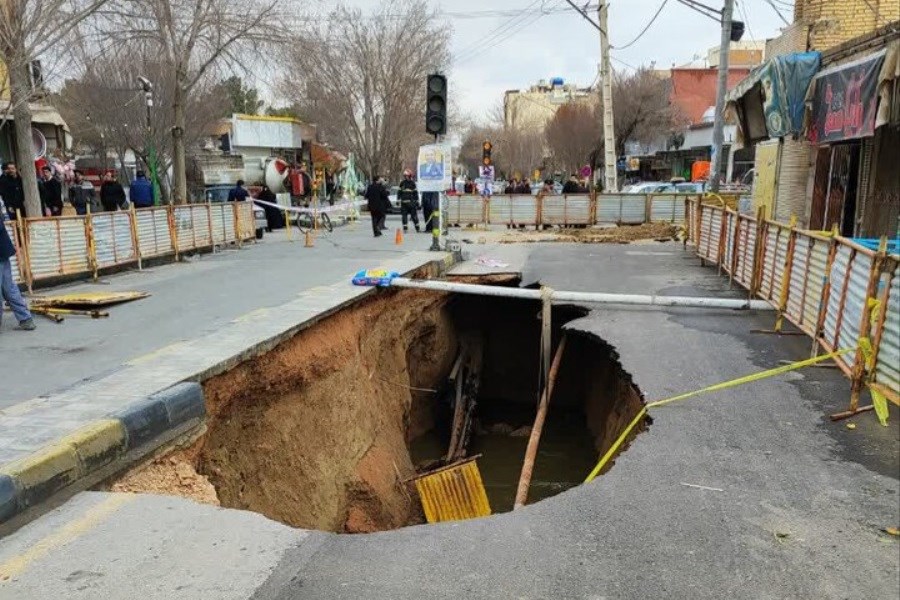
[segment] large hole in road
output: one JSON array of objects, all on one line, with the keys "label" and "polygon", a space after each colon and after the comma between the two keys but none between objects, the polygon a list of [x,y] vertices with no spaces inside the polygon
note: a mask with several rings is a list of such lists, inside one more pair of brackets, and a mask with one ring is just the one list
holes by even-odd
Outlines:
[{"label": "large hole in road", "polygon": [[[384,291],[330,316],[269,351],[203,383],[208,407],[207,432],[192,444],[134,469],[104,487],[108,489],[174,494],[259,513],[292,526],[339,532],[372,532],[425,522],[420,503],[410,478],[446,453],[451,435],[453,387],[447,383],[462,348],[477,344],[481,357],[481,370],[467,455],[481,454],[478,462],[493,513],[510,511],[538,398],[541,324],[539,303],[525,300],[437,293],[419,290]],[[564,333],[568,338],[535,465],[528,501],[532,503],[579,484],[643,404],[639,390],[619,363],[614,349],[596,336],[574,330],[563,331],[563,324],[586,314],[580,307],[558,306],[553,309],[554,348]]]}]

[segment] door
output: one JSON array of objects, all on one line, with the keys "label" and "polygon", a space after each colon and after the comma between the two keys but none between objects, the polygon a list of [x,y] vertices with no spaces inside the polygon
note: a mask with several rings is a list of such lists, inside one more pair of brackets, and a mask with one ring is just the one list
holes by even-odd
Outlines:
[{"label": "door", "polygon": [[761,206],[765,208],[767,218],[773,218],[773,211],[776,191],[778,158],[780,145],[777,139],[758,144],[756,151],[755,169],[753,189],[753,207],[757,212]]}]

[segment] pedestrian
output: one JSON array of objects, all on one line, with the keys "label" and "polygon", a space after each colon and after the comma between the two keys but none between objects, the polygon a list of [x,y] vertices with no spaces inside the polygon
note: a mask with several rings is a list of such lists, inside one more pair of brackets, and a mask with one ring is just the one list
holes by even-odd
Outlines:
[{"label": "pedestrian", "polygon": [[330,205],[334,205],[337,188],[334,176],[326,168],[325,172],[325,179],[326,193],[327,199]]},{"label": "pedestrian", "polygon": [[476,193],[476,187],[475,183],[471,178],[467,178],[464,185],[464,194],[472,194]]},{"label": "pedestrian", "polygon": [[10,219],[16,220],[17,216],[17,211],[21,213],[22,217],[27,217],[24,199],[24,190],[21,177],[14,162],[5,162],[2,167],[3,172],[0,176],[0,194],[6,206],[6,209]]},{"label": "pedestrian", "polygon": [[0,200],[0,325],[2,325],[2,303],[4,299],[10,306],[14,315],[18,321],[20,330],[33,331],[36,327],[32,316],[13,277],[11,263],[11,259],[16,253],[16,249],[4,224],[6,217],[6,208]]},{"label": "pedestrian", "polygon": [[245,181],[239,178],[236,183],[235,187],[229,190],[227,202],[244,201],[249,197],[249,193],[245,187]]},{"label": "pedestrian", "polygon": [[580,193],[580,186],[578,182],[576,174],[572,173],[564,185],[562,191],[564,195]]},{"label": "pedestrian", "polygon": [[398,198],[400,202],[402,226],[404,231],[408,231],[408,217],[411,217],[413,223],[416,231],[420,231],[418,214],[419,204],[419,196],[413,174],[409,168],[404,171],[404,178],[399,185]]},{"label": "pedestrian", "polygon": [[504,194],[511,195],[517,193],[517,187],[519,184],[518,179],[515,175],[513,178],[508,181],[504,189]]},{"label": "pedestrian", "polygon": [[39,191],[43,205],[49,210],[50,216],[61,216],[63,207],[62,192],[62,183],[54,176],[52,167],[48,165],[42,168],[39,183]]},{"label": "pedestrian", "polygon": [[135,179],[131,182],[130,191],[130,199],[135,208],[144,208],[153,206],[154,202],[154,198],[153,187],[151,183],[147,178],[144,171],[138,169]]},{"label": "pedestrian", "polygon": [[375,237],[383,236],[382,231],[385,227],[386,216],[390,203],[388,191],[383,183],[383,179],[377,176],[373,176],[372,182],[367,188],[364,196],[367,201],[369,210],[372,220],[373,233]]},{"label": "pedestrian", "polygon": [[516,193],[521,194],[531,195],[532,193],[530,180],[526,177],[519,185]]},{"label": "pedestrian", "polygon": [[123,186],[115,179],[112,171],[107,171],[104,175],[100,190],[100,200],[103,210],[108,212],[115,211],[121,208],[125,209],[126,197]]},{"label": "pedestrian", "polygon": [[79,170],[75,170],[74,175],[75,179],[73,184],[69,189],[69,201],[75,209],[77,215],[86,215],[89,207],[93,208],[95,201],[95,193],[93,184],[83,178],[83,173]]},{"label": "pedestrian", "polygon": [[421,196],[424,221],[424,231],[427,233],[431,232],[438,227],[438,221],[434,214],[437,209],[439,201],[439,192],[422,192]]},{"label": "pedestrian", "polygon": [[263,185],[257,197],[258,200],[266,202],[270,204],[263,205],[265,211],[267,222],[267,228],[269,232],[275,229],[280,229],[285,227],[285,218],[282,210],[275,206],[271,206],[271,204],[277,204],[277,197],[267,185]]},{"label": "pedestrian", "polygon": [[299,189],[293,190],[293,195],[300,197],[300,203],[305,206],[308,206],[313,190],[312,180],[308,172],[306,163],[301,163],[299,167],[299,171],[297,175],[297,182]]}]

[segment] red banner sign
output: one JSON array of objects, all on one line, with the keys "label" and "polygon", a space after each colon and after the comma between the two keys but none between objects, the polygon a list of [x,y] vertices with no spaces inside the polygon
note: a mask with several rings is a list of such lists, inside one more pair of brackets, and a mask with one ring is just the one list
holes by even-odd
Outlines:
[{"label": "red banner sign", "polygon": [[827,69],[815,77],[815,89],[812,102],[813,120],[809,132],[810,141],[820,144],[864,137],[873,136],[878,99],[877,88],[878,79],[885,57],[883,52],[852,63]]}]

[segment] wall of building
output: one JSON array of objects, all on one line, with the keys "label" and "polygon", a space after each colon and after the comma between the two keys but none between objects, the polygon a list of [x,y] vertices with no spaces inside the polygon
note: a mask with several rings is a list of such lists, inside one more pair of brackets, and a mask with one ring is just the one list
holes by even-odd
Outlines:
[{"label": "wall of building", "polygon": [[534,88],[527,91],[507,91],[504,97],[504,120],[506,127],[516,129],[530,129],[543,130],[555,115],[560,106],[570,103],[576,103],[588,106],[596,106],[599,102],[599,94],[589,91],[578,89],[573,86],[566,86],[566,88],[540,89]]},{"label": "wall of building", "polygon": [[809,39],[809,49],[823,51],[875,30],[880,26],[900,18],[900,0],[797,0],[795,3],[794,22],[805,22],[810,28]]}]

